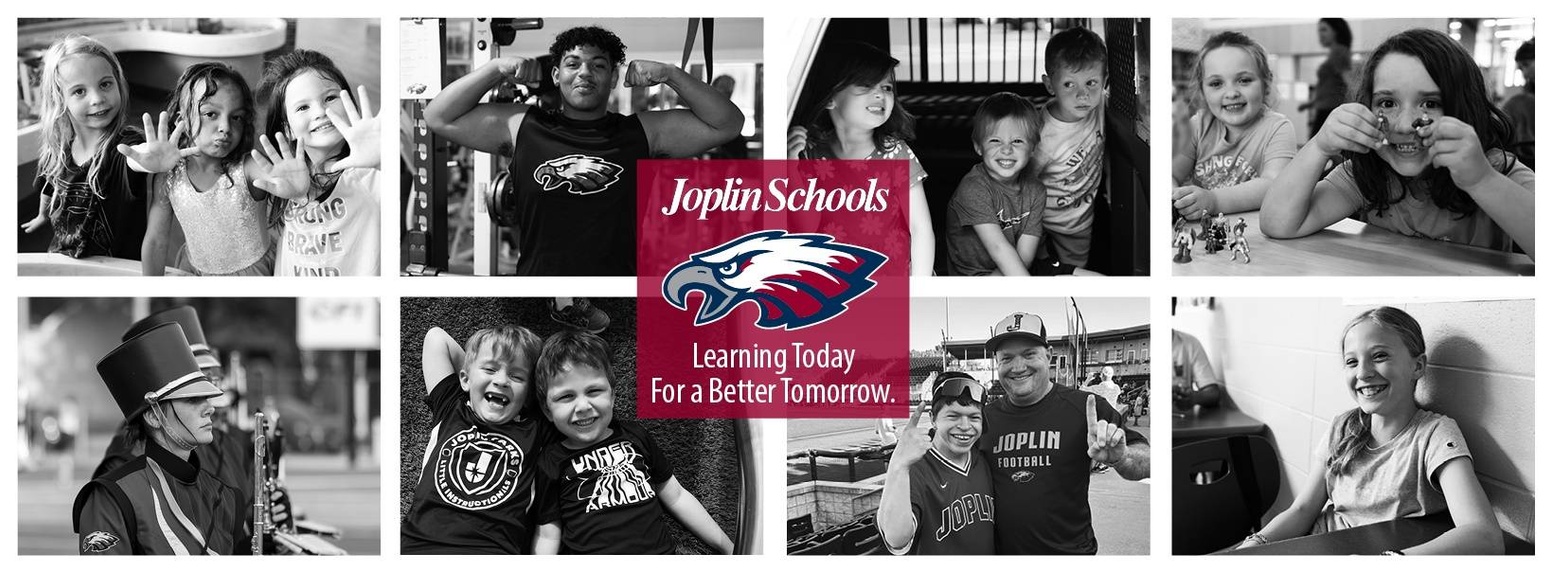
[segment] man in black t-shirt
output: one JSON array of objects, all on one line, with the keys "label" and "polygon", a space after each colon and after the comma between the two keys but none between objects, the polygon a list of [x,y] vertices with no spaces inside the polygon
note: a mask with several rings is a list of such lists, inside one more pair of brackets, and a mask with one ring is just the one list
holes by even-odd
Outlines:
[{"label": "man in black t-shirt", "polygon": [[[577,27],[559,33],[549,51],[555,67],[541,71],[537,58],[507,57],[495,59],[448,85],[424,110],[428,126],[440,136],[479,151],[512,157],[509,173],[517,197],[518,275],[634,275],[636,262],[635,239],[636,161],[656,157],[694,157],[737,136],[743,125],[743,115],[728,97],[675,66],[644,60],[630,62],[624,76],[624,87],[646,87],[666,83],[688,109],[642,112],[627,116],[607,111],[609,97],[619,81],[619,66],[625,62],[625,46],[615,34],[599,27]],[[560,91],[560,110],[544,111],[520,103],[478,103],[482,95],[506,81],[534,84],[546,70]]]},{"label": "man in black t-shirt", "polygon": [[1091,461],[1112,466],[1121,477],[1134,481],[1150,476],[1150,448],[1144,436],[1123,425],[1123,418],[1107,401],[1092,394],[1052,383],[1049,376],[1050,349],[1042,320],[1037,315],[1017,312],[999,322],[985,348],[994,354],[1001,383],[1007,396],[985,407],[986,435],[978,447],[988,460],[1001,513],[996,529],[998,554],[1096,554],[1097,546],[1088,499]]}]

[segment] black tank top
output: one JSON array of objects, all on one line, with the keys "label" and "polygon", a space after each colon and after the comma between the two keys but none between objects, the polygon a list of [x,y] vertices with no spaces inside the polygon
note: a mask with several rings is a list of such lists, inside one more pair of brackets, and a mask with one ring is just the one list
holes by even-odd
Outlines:
[{"label": "black tank top", "polygon": [[610,113],[598,120],[573,120],[556,113],[533,110],[526,114],[514,145],[514,157],[508,170],[516,188],[519,248],[518,275],[559,276],[631,276],[635,274],[636,161],[649,158],[650,146],[638,117]]}]

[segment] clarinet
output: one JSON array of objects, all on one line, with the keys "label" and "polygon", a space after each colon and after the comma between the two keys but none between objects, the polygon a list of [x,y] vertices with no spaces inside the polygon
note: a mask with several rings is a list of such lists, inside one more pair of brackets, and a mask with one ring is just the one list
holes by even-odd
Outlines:
[{"label": "clarinet", "polygon": [[253,439],[254,451],[253,474],[253,504],[251,548],[253,555],[263,555],[263,537],[269,525],[270,509],[270,500],[266,490],[267,473],[266,468],[266,458],[268,445],[267,434],[267,421],[263,412],[254,413],[254,434]]}]

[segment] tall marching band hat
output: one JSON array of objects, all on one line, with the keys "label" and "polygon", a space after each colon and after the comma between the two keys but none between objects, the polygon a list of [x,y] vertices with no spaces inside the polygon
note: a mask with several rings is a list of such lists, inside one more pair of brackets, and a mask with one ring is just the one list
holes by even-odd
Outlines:
[{"label": "tall marching band hat", "polygon": [[993,335],[985,344],[986,351],[994,352],[1001,343],[1011,338],[1020,337],[1030,339],[1040,346],[1048,346],[1046,335],[1046,329],[1042,319],[1037,315],[1025,312],[1016,312],[999,321],[993,330]]},{"label": "tall marching band hat", "polygon": [[220,368],[221,364],[208,344],[197,311],[191,306],[184,305],[171,308],[152,314],[136,322],[123,334],[121,341],[126,341],[164,323],[178,323],[189,342],[189,348],[193,353],[200,368]]},{"label": "tall marching band hat", "polygon": [[104,356],[95,366],[126,419],[131,419],[155,403],[168,400],[220,396],[223,392],[209,381],[200,369],[181,327],[176,323],[169,322],[156,325],[124,342]]}]

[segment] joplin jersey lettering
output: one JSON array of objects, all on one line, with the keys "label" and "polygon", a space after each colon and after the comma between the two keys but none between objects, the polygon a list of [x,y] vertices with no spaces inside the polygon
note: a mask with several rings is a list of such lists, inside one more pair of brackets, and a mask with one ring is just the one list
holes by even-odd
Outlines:
[{"label": "joplin jersey lettering", "polygon": [[[1019,407],[1005,397],[985,407],[986,432],[979,445],[989,464],[996,492],[1004,507],[1018,507],[1004,513],[997,526],[997,545],[999,554],[1095,554],[1097,550],[1088,498],[1091,462],[1087,451],[1086,399],[1092,394],[1056,384],[1045,397],[1031,406]],[[1114,424],[1122,423],[1121,415],[1104,399],[1095,397],[1098,417]],[[1127,427],[1127,444],[1146,443],[1145,437]]]},{"label": "joplin jersey lettering", "polygon": [[540,499],[537,522],[543,524],[559,522],[563,554],[672,554],[676,547],[667,529],[662,506],[654,489],[673,477],[670,463],[645,428],[633,422],[617,420],[609,427],[613,430],[608,438],[582,449],[573,449],[558,443],[549,447],[542,453],[538,466]]},{"label": "joplin jersey lettering", "polygon": [[534,453],[542,438],[539,424],[534,419],[522,419],[492,426],[478,419],[470,407],[455,372],[438,383],[426,399],[435,420],[411,508],[402,525],[402,553],[524,554],[531,551]]},{"label": "joplin jersey lettering", "polygon": [[966,465],[961,467],[944,458],[934,448],[911,468],[911,507],[917,523],[916,534],[910,545],[898,553],[929,555],[995,555],[995,500],[991,475],[982,456],[972,451]]},{"label": "joplin jersey lettering", "polygon": [[516,191],[519,246],[518,275],[563,276],[632,276],[636,267],[635,234],[637,160],[650,158],[650,145],[638,117],[610,113],[599,120],[573,120],[558,114],[531,110],[524,117],[516,139],[509,174]]}]

